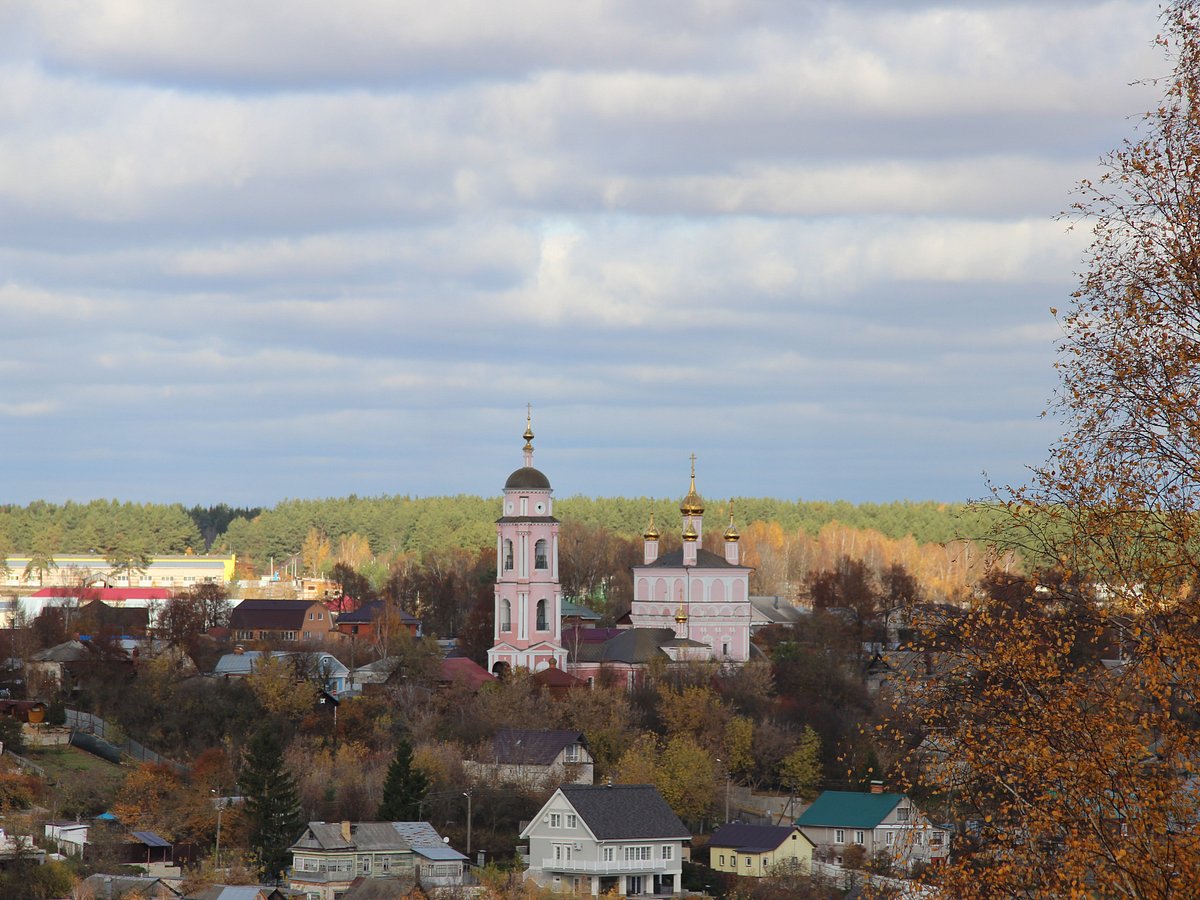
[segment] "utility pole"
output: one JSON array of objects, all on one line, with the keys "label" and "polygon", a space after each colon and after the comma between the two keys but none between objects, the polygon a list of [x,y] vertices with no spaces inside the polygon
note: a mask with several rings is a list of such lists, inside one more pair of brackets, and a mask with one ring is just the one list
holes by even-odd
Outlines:
[{"label": "utility pole", "polygon": [[215,797],[217,805],[217,824],[215,854],[215,865],[216,869],[220,870],[220,847],[221,829],[223,805],[220,786],[219,788],[210,791]]},{"label": "utility pole", "polygon": [[721,764],[724,770],[726,784],[725,787],[725,822],[727,825],[730,821],[730,774],[728,768],[719,757],[715,760]]},{"label": "utility pole", "polygon": [[472,800],[470,792],[464,792],[463,796],[467,798],[467,843],[466,854],[469,858],[471,854],[472,819]]}]

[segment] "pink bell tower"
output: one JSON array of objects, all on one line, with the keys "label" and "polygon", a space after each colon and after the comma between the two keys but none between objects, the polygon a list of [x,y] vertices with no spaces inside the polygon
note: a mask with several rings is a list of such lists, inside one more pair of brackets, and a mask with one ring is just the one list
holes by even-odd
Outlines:
[{"label": "pink bell tower", "polygon": [[551,486],[547,477],[533,465],[531,414],[527,411],[527,427],[524,433],[524,464],[509,476],[504,487],[502,514],[497,521],[497,578],[495,590],[494,643],[488,654],[488,670],[498,676],[516,667],[537,671],[553,666],[564,669],[568,652],[561,646],[561,611],[562,593],[558,570],[558,542],[559,522],[553,515]]}]

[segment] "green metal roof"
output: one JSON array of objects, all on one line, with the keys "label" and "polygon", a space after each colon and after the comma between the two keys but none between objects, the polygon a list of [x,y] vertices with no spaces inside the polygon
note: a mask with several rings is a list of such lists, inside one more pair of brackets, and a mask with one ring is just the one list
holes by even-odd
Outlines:
[{"label": "green metal roof", "polygon": [[904,794],[886,793],[874,794],[870,793],[835,791],[824,791],[795,821],[798,826],[838,827],[871,829],[879,825],[904,798]]}]

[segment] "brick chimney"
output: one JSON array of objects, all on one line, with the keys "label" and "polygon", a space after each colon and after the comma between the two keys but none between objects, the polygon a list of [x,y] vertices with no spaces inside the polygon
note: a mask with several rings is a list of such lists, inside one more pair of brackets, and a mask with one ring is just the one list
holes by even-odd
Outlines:
[{"label": "brick chimney", "polygon": [[883,781],[879,780],[872,780],[870,783],[870,794],[883,794]]},{"label": "brick chimney", "polygon": [[352,832],[351,827],[351,823],[348,819],[341,821],[341,835],[343,840],[347,842],[351,842],[351,836]]}]

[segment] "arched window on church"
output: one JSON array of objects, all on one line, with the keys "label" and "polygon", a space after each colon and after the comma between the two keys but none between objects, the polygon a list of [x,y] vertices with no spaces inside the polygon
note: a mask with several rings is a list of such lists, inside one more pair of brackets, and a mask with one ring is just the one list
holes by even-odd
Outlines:
[{"label": "arched window on church", "polygon": [[514,551],[512,539],[505,539],[504,544],[504,556],[503,569],[510,572],[514,567]]},{"label": "arched window on church", "polygon": [[502,600],[500,606],[500,631],[505,632],[511,632],[511,605],[509,600]]},{"label": "arched window on church", "polygon": [[538,601],[536,611],[536,630],[541,631],[548,631],[547,608],[547,602],[545,598]]},{"label": "arched window on church", "polygon": [[541,569],[543,570],[548,568],[547,553],[547,541],[544,539],[539,539],[535,544],[535,556],[534,565],[535,569]]}]

